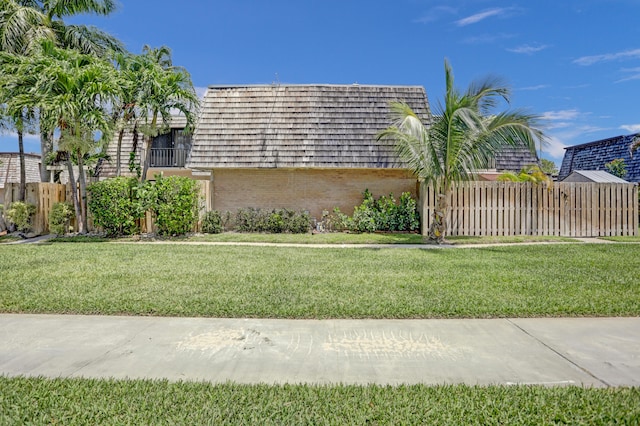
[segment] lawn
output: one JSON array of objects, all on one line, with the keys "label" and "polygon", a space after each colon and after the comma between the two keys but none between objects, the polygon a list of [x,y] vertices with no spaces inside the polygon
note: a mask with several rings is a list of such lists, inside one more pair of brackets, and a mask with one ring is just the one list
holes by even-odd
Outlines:
[{"label": "lawn", "polygon": [[577,244],[451,249],[430,249],[308,248],[90,242],[0,246],[0,312],[8,312],[230,317],[297,318],[465,318],[559,316],[640,316],[640,283],[638,276],[640,245],[621,244],[593,245]]},{"label": "lawn", "polygon": [[519,424],[634,424],[640,423],[640,388],[592,389],[573,387],[548,388],[536,386],[495,386],[483,387],[459,385],[426,386],[420,385],[391,387],[387,386],[242,385],[229,383],[217,385],[204,383],[136,380],[127,381],[76,379],[0,378],[0,424],[64,424],[68,425],[103,424],[265,424],[462,424],[466,425]]}]

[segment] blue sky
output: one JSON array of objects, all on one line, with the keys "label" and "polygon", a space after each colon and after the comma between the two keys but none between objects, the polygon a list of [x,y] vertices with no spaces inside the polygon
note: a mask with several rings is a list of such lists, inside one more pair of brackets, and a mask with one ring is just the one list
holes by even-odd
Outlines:
[{"label": "blue sky", "polygon": [[[425,87],[430,102],[434,107],[442,99],[444,88],[444,59],[448,58],[453,68],[457,86],[463,90],[475,78],[491,75],[502,76],[513,89],[511,107],[524,109],[543,116],[550,142],[542,156],[553,160],[559,165],[564,154],[562,147],[640,131],[640,0],[566,0],[562,1],[424,0],[365,1],[333,0],[214,0],[152,1],[120,0],[119,10],[108,17],[79,17],[70,22],[91,24],[118,36],[132,52],[140,52],[144,43],[153,46],[168,45],[173,51],[174,64],[186,66],[199,90],[215,84],[239,84],[302,83],[420,85]],[[0,151],[17,150],[15,138],[6,135],[0,139]],[[37,152],[40,146],[36,137],[27,140],[27,151]]]}]

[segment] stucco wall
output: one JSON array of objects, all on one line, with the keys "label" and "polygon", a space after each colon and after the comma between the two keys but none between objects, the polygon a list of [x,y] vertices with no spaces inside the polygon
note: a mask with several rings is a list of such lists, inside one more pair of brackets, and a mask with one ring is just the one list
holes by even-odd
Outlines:
[{"label": "stucco wall", "polygon": [[352,214],[354,207],[362,202],[362,194],[365,189],[369,189],[375,197],[392,193],[397,200],[403,192],[410,192],[414,198],[417,193],[417,180],[408,171],[383,169],[219,169],[213,170],[213,209],[223,212],[250,207],[267,209],[284,208],[309,211],[311,216],[320,219],[323,210],[332,211],[334,207],[339,207],[346,214]]}]

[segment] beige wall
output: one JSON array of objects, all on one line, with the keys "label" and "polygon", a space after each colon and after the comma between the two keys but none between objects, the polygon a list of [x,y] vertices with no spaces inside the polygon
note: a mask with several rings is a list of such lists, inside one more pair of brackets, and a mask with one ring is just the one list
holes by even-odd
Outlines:
[{"label": "beige wall", "polygon": [[362,194],[365,189],[369,189],[375,197],[392,193],[397,200],[403,192],[410,192],[415,198],[417,193],[417,180],[408,171],[384,169],[227,169],[215,169],[213,173],[213,209],[220,211],[234,211],[239,208],[253,207],[266,209],[283,208],[309,211],[311,216],[320,219],[323,210],[332,211],[334,207],[339,207],[346,214],[352,214],[354,207],[362,202]]}]

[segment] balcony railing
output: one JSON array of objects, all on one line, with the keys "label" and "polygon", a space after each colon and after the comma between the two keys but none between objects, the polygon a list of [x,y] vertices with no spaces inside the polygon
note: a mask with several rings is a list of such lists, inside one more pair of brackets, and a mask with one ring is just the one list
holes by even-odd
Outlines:
[{"label": "balcony railing", "polygon": [[150,159],[150,167],[184,167],[186,162],[188,152],[186,149],[170,148],[151,148]]}]

